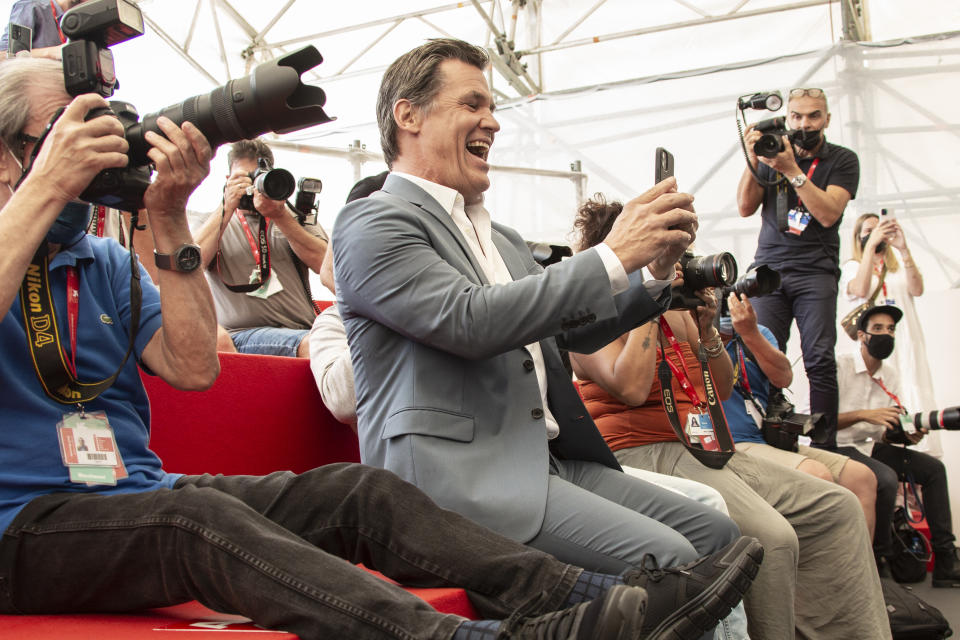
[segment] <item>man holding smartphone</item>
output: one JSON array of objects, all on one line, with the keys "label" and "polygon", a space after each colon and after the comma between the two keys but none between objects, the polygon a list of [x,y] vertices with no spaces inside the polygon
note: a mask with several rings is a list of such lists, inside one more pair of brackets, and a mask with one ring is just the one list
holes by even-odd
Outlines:
[{"label": "man holding smartphone", "polygon": [[[66,39],[60,30],[59,23],[61,18],[66,11],[80,4],[86,0],[16,0],[11,7],[9,19],[9,23],[17,24],[32,30],[32,38],[28,48],[34,57],[45,57],[59,60],[61,56],[60,50]],[[9,48],[9,27],[5,27],[0,40],[0,50],[5,55]]]},{"label": "man holding smartphone", "polygon": [[774,157],[758,157],[752,148],[762,133],[750,128],[744,137],[750,166],[745,168],[736,193],[741,217],[752,216],[761,205],[762,223],[754,265],[766,264],[781,274],[781,287],[771,294],[752,301],[760,323],[771,329],[782,351],[786,350],[791,322],[796,319],[800,335],[805,370],[809,379],[811,412],[821,412],[826,416],[829,435],[821,447],[836,448],[837,376],[834,349],[836,341],[836,311],[839,275],[839,227],[847,202],[855,197],[859,179],[859,159],[853,151],[827,142],[823,132],[830,122],[826,95],[821,88],[790,90],[787,108],[787,124],[799,134],[782,137],[783,150]]}]

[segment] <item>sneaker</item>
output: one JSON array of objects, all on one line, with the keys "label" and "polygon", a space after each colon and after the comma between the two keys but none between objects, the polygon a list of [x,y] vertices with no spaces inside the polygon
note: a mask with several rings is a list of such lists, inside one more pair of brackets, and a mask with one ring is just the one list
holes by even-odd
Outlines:
[{"label": "sneaker", "polygon": [[505,622],[498,637],[519,640],[639,640],[648,596],[643,588],[617,584],[599,598],[563,610],[529,618]]},{"label": "sneaker", "polygon": [[642,630],[642,637],[649,640],[697,640],[716,627],[720,620],[726,617],[745,595],[757,573],[763,557],[763,547],[756,538],[744,536],[714,554],[675,568],[660,569],[654,557],[648,554],[644,559],[641,568],[624,573],[624,583],[647,589],[649,602]]},{"label": "sneaker", "polygon": [[932,578],[932,586],[936,588],[960,588],[960,550],[952,546],[947,549],[934,551],[934,568]]}]

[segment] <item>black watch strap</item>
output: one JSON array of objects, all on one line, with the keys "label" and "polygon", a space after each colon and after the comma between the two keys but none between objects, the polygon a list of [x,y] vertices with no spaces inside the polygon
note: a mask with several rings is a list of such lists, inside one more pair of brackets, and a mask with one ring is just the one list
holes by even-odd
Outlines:
[{"label": "black watch strap", "polygon": [[164,254],[154,251],[155,261],[157,268],[166,270],[182,272],[190,272],[195,270],[200,266],[201,260],[200,248],[197,244],[185,243],[179,247],[172,253],[168,254]]}]

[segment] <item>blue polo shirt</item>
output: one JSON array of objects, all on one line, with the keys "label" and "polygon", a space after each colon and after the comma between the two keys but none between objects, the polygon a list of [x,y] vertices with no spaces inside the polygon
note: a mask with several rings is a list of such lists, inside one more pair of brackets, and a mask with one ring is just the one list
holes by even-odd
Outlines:
[{"label": "blue polo shirt", "polygon": [[[729,399],[721,403],[733,438],[735,442],[754,442],[761,443],[765,442],[757,425],[747,412],[745,403],[750,401],[741,395],[739,383],[734,389]],[[756,363],[744,354],[747,377],[751,390],[765,411],[767,406],[770,386],[768,379]],[[735,341],[730,341],[726,348],[737,372],[738,378],[741,374]],[[762,336],[776,348],[777,342],[771,331],[763,325],[759,325],[759,329]]]},{"label": "blue polo shirt", "polygon": [[[84,406],[87,411],[105,410],[130,477],[119,480],[116,486],[90,486],[70,482],[68,470],[62,463],[56,429],[57,423],[71,408],[47,398],[38,380],[27,345],[19,295],[0,323],[0,435],[0,531],[5,531],[21,508],[33,498],[53,492],[98,492],[106,494],[139,492],[171,487],[179,476],[164,473],[159,459],[149,448],[149,404],[135,361],[161,325],[159,293],[144,269],[140,267],[143,296],[140,324],[133,353],[114,384],[96,399]],[[96,381],[110,376],[119,365],[127,349],[130,318],[129,290],[130,276],[129,253],[113,240],[86,236],[77,243],[55,255],[50,264],[50,282],[61,340],[69,352],[66,304],[66,265],[76,265],[79,277],[79,309],[76,362],[80,381]]]}]

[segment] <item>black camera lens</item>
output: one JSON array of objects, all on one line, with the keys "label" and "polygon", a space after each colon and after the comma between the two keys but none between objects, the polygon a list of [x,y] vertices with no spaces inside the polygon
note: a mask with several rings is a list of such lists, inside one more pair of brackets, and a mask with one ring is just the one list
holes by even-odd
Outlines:
[{"label": "black camera lens", "polygon": [[288,171],[284,169],[273,169],[266,171],[258,172],[253,184],[256,190],[260,192],[265,196],[273,200],[285,200],[293,194],[296,188],[296,182],[294,176]]},{"label": "black camera lens", "polygon": [[[751,297],[758,297],[767,295],[779,288],[781,280],[778,272],[765,265],[760,265],[755,269],[751,269],[735,282],[729,290],[742,296]],[[725,290],[725,295],[730,292]]]},{"label": "black camera lens", "polygon": [[722,287],[732,284],[737,278],[737,265],[734,256],[727,252],[712,255],[691,257],[683,266],[684,287],[694,291],[710,287]]},{"label": "black camera lens", "polygon": [[761,136],[754,145],[754,153],[759,156],[771,158],[775,157],[786,148],[785,147],[779,135],[774,135],[768,133]]}]

